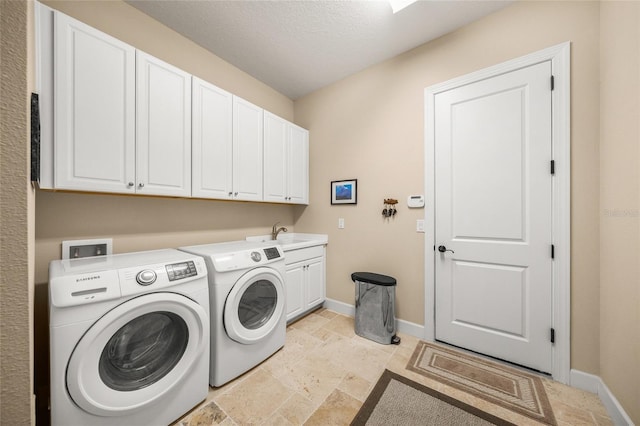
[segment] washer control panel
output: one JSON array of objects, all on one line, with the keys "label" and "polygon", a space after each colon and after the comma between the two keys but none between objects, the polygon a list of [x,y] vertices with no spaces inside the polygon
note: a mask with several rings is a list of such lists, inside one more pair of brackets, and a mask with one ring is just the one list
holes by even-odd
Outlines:
[{"label": "washer control panel", "polygon": [[276,245],[273,246],[259,247],[254,246],[247,249],[225,252],[223,251],[209,255],[214,267],[215,271],[220,272],[225,272],[237,270],[246,269],[267,265],[276,262],[283,261],[284,254],[280,246]]},{"label": "washer control panel", "polygon": [[250,255],[251,259],[255,262],[259,262],[262,258],[262,256],[259,252],[255,251],[252,251]]},{"label": "washer control panel", "polygon": [[281,257],[280,253],[276,247],[270,247],[264,249],[264,252],[268,260],[276,259]]},{"label": "washer control panel", "polygon": [[140,272],[136,275],[136,281],[141,285],[146,286],[152,284],[156,281],[157,276],[154,270],[147,269]]},{"label": "washer control panel", "polygon": [[[172,250],[134,253],[78,259],[55,261],[50,264],[50,289],[51,305],[57,307],[72,306],[109,300],[156,291],[176,285],[183,286],[193,281],[206,280],[208,274],[204,260],[200,257],[177,252]],[[157,264],[148,261],[158,260]]]},{"label": "washer control panel", "polygon": [[193,261],[188,261],[186,262],[176,263],[165,266],[168,276],[169,281],[173,281],[182,279],[190,277],[197,275],[196,267]]}]

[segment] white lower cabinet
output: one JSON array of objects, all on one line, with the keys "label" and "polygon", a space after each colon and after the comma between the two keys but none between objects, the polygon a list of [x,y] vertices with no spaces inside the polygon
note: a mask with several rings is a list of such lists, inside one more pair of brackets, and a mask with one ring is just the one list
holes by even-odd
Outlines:
[{"label": "white lower cabinet", "polygon": [[285,276],[286,296],[286,316],[287,322],[297,318],[321,305],[324,301],[326,297],[325,258],[325,245],[311,247],[288,251],[285,251],[286,277]]}]

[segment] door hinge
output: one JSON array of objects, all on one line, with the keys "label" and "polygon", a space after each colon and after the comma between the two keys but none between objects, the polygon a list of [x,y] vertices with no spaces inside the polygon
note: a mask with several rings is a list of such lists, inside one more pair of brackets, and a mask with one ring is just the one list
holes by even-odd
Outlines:
[{"label": "door hinge", "polygon": [[552,91],[554,90],[555,84],[554,77],[553,74],[550,78],[551,90]]},{"label": "door hinge", "polygon": [[551,175],[554,175],[555,173],[555,160],[551,160],[550,165],[550,169]]},{"label": "door hinge", "polygon": [[555,343],[555,330],[556,329],[552,328],[550,330],[550,339],[551,343]]},{"label": "door hinge", "polygon": [[551,248],[551,258],[554,259],[555,257],[555,247],[552,243]]}]

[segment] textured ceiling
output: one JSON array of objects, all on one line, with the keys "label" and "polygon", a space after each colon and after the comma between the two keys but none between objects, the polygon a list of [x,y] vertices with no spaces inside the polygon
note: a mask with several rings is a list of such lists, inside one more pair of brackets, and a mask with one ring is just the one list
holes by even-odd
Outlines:
[{"label": "textured ceiling", "polygon": [[232,64],[294,100],[311,92],[384,60],[388,59],[463,26],[510,4],[512,1],[465,0],[459,1],[440,1],[422,0],[393,15],[388,1],[305,0],[289,1],[253,1],[243,0],[229,1],[207,0],[125,0],[131,5],[190,39]]}]

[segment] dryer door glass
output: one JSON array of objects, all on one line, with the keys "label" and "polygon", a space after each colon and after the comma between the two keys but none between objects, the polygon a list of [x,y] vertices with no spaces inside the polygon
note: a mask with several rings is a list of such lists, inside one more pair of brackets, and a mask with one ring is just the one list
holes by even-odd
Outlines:
[{"label": "dryer door glass", "polygon": [[261,279],[251,284],[243,293],[238,306],[238,316],[241,324],[247,329],[254,330],[263,326],[272,317],[277,305],[277,291],[273,283],[267,280]]},{"label": "dryer door glass", "polygon": [[105,345],[99,360],[99,375],[105,385],[112,389],[119,391],[134,391],[148,386],[158,381],[173,369],[185,352],[189,339],[188,327],[182,318],[171,312],[151,312],[138,317],[129,322],[118,330]]}]

